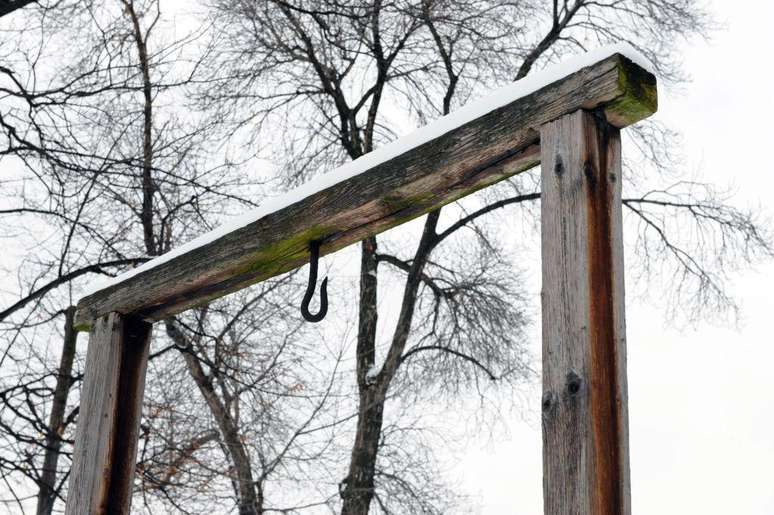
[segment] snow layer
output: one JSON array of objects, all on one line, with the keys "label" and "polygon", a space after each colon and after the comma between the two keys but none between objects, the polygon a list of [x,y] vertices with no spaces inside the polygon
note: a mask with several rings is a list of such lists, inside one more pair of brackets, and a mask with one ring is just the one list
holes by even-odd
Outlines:
[{"label": "snow layer", "polygon": [[280,210],[305,198],[370,169],[501,107],[511,103],[550,84],[617,53],[625,56],[646,70],[655,73],[648,60],[627,43],[618,43],[581,54],[495,90],[487,96],[468,103],[463,107],[353,161],[347,163],[328,173],[323,174],[296,188],[274,198],[254,210],[249,211],[167,253],[113,278],[103,278],[88,285],[82,295],[86,296],[120,283],[132,277],[169,261],[178,256],[212,242],[273,212]]},{"label": "snow layer", "polygon": [[375,384],[377,378],[380,372],[374,365],[370,365],[365,375],[365,382],[367,385],[371,385]]}]

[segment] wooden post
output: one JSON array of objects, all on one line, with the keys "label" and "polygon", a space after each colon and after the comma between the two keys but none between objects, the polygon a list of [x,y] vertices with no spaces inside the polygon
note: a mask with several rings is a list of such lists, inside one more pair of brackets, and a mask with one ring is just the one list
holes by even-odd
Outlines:
[{"label": "wooden post", "polygon": [[544,513],[552,515],[629,515],[631,511],[629,469],[621,198],[620,132],[602,118],[584,111],[576,111],[541,126],[542,200],[542,269],[543,397],[542,401],[544,484]]},{"label": "wooden post", "polygon": [[151,329],[151,325],[141,320],[110,312],[96,321],[91,330],[81,394],[80,408],[66,510],[66,515],[120,515],[129,513],[143,395]]}]

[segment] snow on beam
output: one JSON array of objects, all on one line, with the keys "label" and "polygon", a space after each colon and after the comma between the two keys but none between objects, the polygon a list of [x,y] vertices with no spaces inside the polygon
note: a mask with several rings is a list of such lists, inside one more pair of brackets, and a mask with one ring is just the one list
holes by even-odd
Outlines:
[{"label": "snow on beam", "polygon": [[305,264],[309,259],[309,241],[322,240],[321,255],[325,255],[438,208],[461,197],[539,164],[539,128],[546,122],[580,109],[597,112],[620,129],[651,115],[657,108],[656,79],[645,60],[628,46],[618,45],[580,56],[509,85],[402,138],[318,178],[166,254],[109,281],[93,285],[78,304],[76,324],[81,331],[89,328],[95,319],[107,313],[136,314],[152,322],[202,304]]}]

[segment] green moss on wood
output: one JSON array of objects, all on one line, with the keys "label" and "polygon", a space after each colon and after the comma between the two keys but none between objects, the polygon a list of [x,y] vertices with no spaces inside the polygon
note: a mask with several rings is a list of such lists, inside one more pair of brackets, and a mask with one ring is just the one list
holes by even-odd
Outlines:
[{"label": "green moss on wood", "polygon": [[388,210],[390,214],[399,213],[406,210],[412,209],[418,206],[431,205],[437,202],[437,196],[429,192],[418,193],[406,195],[399,193],[388,195],[382,198],[381,202]]},{"label": "green moss on wood", "polygon": [[334,233],[335,229],[323,226],[313,226],[290,237],[263,248],[249,257],[249,263],[243,268],[239,270],[238,275],[248,274],[250,275],[257,274],[255,282],[262,280],[268,275],[274,275],[288,270],[292,267],[286,265],[297,260],[307,260],[309,252],[309,242],[322,239]]},{"label": "green moss on wood", "polygon": [[655,76],[624,57],[621,57],[617,67],[618,73],[618,87],[622,94],[605,106],[604,111],[609,122],[617,127],[622,128],[648,117],[657,111],[658,106],[657,83]]},{"label": "green moss on wood", "polygon": [[89,332],[91,329],[91,324],[89,323],[81,323],[73,326],[75,331],[78,332]]},{"label": "green moss on wood", "polygon": [[[380,232],[396,227],[434,210],[439,209],[460,199],[499,182],[507,178],[522,172],[540,163],[536,156],[535,160],[524,161],[520,166],[511,168],[501,173],[493,173],[487,174],[464,187],[454,188],[454,194],[447,193],[441,196],[431,192],[403,197],[389,196],[389,205],[392,209],[387,223]],[[388,202],[388,197],[385,197],[384,202]]]}]

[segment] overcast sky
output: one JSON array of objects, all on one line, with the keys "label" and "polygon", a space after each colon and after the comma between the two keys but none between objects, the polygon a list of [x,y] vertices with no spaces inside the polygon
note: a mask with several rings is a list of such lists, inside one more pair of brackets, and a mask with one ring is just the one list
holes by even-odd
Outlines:
[{"label": "overcast sky", "polygon": [[[733,291],[743,306],[743,319],[738,328],[710,327],[708,323],[693,329],[667,327],[660,309],[627,299],[627,329],[629,360],[629,394],[633,513],[638,514],[716,514],[773,515],[774,509],[774,334],[771,323],[774,318],[774,266],[770,265],[736,277]],[[701,172],[709,181],[737,187],[736,203],[762,206],[770,214],[774,213],[774,166],[768,154],[774,145],[774,103],[770,98],[774,83],[774,26],[774,3],[749,0],[717,0],[710,5],[725,26],[710,42],[696,41],[683,45],[682,57],[693,82],[677,95],[661,89],[659,117],[683,133],[688,170]],[[529,421],[513,420],[508,438],[471,449],[460,465],[459,476],[466,490],[480,494],[484,514],[542,514],[541,440],[539,418],[533,415]]]}]

